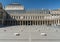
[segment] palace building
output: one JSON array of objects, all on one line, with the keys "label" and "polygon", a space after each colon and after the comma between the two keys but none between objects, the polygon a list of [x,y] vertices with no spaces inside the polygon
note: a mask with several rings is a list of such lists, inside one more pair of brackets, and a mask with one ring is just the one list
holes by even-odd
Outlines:
[{"label": "palace building", "polygon": [[32,9],[26,10],[24,6],[18,3],[14,3],[7,5],[3,10],[2,5],[0,2],[0,25],[4,25],[8,26],[13,25],[51,25],[60,24],[60,9],[51,10],[47,9]]}]

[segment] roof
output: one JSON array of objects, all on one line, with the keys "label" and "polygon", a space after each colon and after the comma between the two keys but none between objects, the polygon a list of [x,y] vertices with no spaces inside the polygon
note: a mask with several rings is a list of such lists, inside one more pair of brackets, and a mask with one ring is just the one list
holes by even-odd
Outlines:
[{"label": "roof", "polygon": [[17,3],[13,3],[8,5],[9,6],[14,6],[12,5],[17,6],[23,6],[21,4]]},{"label": "roof", "polygon": [[49,14],[50,11],[48,10],[6,10],[8,14],[25,14],[27,13],[34,14],[32,13],[37,14]]},{"label": "roof", "polygon": [[24,6],[18,3],[14,3],[7,5],[5,8],[5,10],[24,10]]},{"label": "roof", "polygon": [[48,10],[43,10],[39,9],[36,9],[32,10],[27,10],[26,13],[36,13],[39,14],[37,13],[44,14],[49,14],[50,11]]},{"label": "roof", "polygon": [[9,14],[20,14],[25,13],[25,10],[7,10],[5,11]]}]

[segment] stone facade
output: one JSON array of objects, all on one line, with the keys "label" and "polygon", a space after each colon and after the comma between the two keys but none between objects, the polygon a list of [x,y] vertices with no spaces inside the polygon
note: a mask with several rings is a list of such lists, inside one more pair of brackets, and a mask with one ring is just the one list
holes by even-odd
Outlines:
[{"label": "stone facade", "polygon": [[[60,12],[59,14],[60,11],[58,9],[57,11],[53,10],[44,10],[46,9],[42,10],[25,10],[24,6],[23,6],[19,4],[13,3],[15,4],[11,4],[7,6],[6,6],[4,10],[2,9],[1,12],[3,10],[3,18],[0,22],[2,25],[8,25],[6,26],[13,25],[55,25],[60,24]],[[9,6],[10,6],[10,7],[9,8]],[[11,8],[11,6],[12,6],[12,7]],[[16,6],[16,7],[15,8],[15,6]],[[17,8],[18,8],[18,9],[17,10]]]}]

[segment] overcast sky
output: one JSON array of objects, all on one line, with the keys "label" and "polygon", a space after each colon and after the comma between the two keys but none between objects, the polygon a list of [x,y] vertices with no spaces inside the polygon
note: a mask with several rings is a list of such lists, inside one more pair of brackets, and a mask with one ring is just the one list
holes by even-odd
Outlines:
[{"label": "overcast sky", "polygon": [[0,1],[3,5],[4,6],[9,5],[7,4],[16,3],[14,2],[19,3],[25,6],[25,8],[42,8],[51,9],[55,9],[60,8],[60,0],[0,0]]}]

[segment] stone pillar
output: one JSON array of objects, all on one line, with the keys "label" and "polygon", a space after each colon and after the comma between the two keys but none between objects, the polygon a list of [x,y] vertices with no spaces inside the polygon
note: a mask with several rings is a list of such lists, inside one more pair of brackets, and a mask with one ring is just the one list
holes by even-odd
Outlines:
[{"label": "stone pillar", "polygon": [[15,23],[14,24],[16,25],[16,21],[14,21]]},{"label": "stone pillar", "polygon": [[11,20],[10,23],[9,25],[11,25]]},{"label": "stone pillar", "polygon": [[26,20],[26,24],[27,26],[27,22]]},{"label": "stone pillar", "polygon": [[36,20],[36,24],[37,26],[37,22]]},{"label": "stone pillar", "polygon": [[25,21],[25,22],[27,26],[27,21]]},{"label": "stone pillar", "polygon": [[55,21],[54,19],[54,23],[55,25]]},{"label": "stone pillar", "polygon": [[53,21],[55,25],[55,20],[53,20]]},{"label": "stone pillar", "polygon": [[6,20],[6,24],[7,26],[7,22]]},{"label": "stone pillar", "polygon": [[42,26],[42,19],[40,23],[41,23]]},{"label": "stone pillar", "polygon": [[23,26],[23,22],[22,20],[22,24]]},{"label": "stone pillar", "polygon": [[35,21],[36,23],[37,26],[37,21]]},{"label": "stone pillar", "polygon": [[31,26],[31,22],[30,20],[30,24]]},{"label": "stone pillar", "polygon": [[27,20],[27,25],[29,25],[29,22]]},{"label": "stone pillar", "polygon": [[31,24],[32,26],[32,22],[31,20]]},{"label": "stone pillar", "polygon": [[11,22],[12,26],[14,22],[12,20]]},{"label": "stone pillar", "polygon": [[53,23],[54,25],[54,21],[53,19]]},{"label": "stone pillar", "polygon": [[57,21],[56,19],[56,23],[57,25]]},{"label": "stone pillar", "polygon": [[24,20],[25,24],[23,25],[26,25],[26,20],[25,22]]},{"label": "stone pillar", "polygon": [[22,20],[22,24],[23,26],[23,22]]},{"label": "stone pillar", "polygon": [[59,21],[58,19],[58,23],[59,25]]},{"label": "stone pillar", "polygon": [[20,24],[21,26],[21,22],[20,20]]},{"label": "stone pillar", "polygon": [[41,25],[43,25],[43,20],[42,23]]},{"label": "stone pillar", "polygon": [[2,27],[3,25],[3,20],[2,22]]},{"label": "stone pillar", "polygon": [[56,25],[56,21],[55,19],[55,23]]},{"label": "stone pillar", "polygon": [[22,21],[20,21],[20,22],[22,26]]},{"label": "stone pillar", "polygon": [[[36,25],[36,21],[34,21],[34,25]],[[32,21],[32,23],[33,23],[33,22]]]},{"label": "stone pillar", "polygon": [[48,25],[48,19],[46,24]]},{"label": "stone pillar", "polygon": [[38,22],[37,20],[37,24],[38,26]]}]

